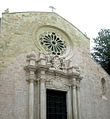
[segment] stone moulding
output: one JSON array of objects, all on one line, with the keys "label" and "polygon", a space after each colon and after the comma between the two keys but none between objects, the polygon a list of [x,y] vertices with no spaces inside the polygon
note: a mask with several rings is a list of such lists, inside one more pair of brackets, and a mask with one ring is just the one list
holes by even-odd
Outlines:
[{"label": "stone moulding", "polygon": [[[30,64],[24,67],[24,69],[27,71],[25,72],[34,71],[36,75],[39,75],[40,71],[44,71],[48,74],[50,74],[54,76],[58,76],[67,78],[68,79],[75,78],[79,80],[83,79],[82,78],[82,77],[79,72],[80,71],[75,70],[78,69],[78,68],[72,66],[70,67],[64,67],[61,71],[60,67],[59,69],[54,68],[56,67],[51,67],[51,63],[49,64],[48,62],[48,65],[45,58],[40,58],[40,59],[36,61],[36,65],[34,66],[35,65],[30,65]],[[42,61],[45,61],[45,64],[42,64]]]},{"label": "stone moulding", "polygon": [[35,45],[39,51],[40,52],[44,53],[48,53],[52,51],[50,50],[51,48],[48,49],[48,47],[44,47],[44,45],[45,43],[42,44],[40,41],[41,41],[43,40],[39,40],[43,38],[40,36],[45,36],[45,34],[48,34],[49,32],[49,34],[53,32],[56,34],[57,34],[58,37],[62,39],[61,42],[62,40],[65,45],[67,47],[63,49],[65,49],[64,52],[60,53],[59,57],[65,58],[64,57],[67,59],[68,59],[73,56],[73,51],[72,53],[73,49],[73,43],[71,39],[67,33],[61,29],[57,27],[49,25],[45,25],[41,26],[38,26],[40,27],[36,29],[33,34],[33,40]]},{"label": "stone moulding", "polygon": [[[66,60],[58,57],[58,56],[42,54],[42,53],[39,54],[39,58],[36,62],[36,57],[34,53],[30,55],[29,54],[27,58],[28,58],[27,62],[28,62],[27,66],[24,68],[28,75],[28,77],[27,81],[29,81],[29,119],[33,119],[35,118],[34,115],[35,109],[34,105],[35,101],[35,85],[38,89],[38,96],[37,100],[39,101],[40,105],[38,105],[38,111],[39,113],[37,119],[43,118],[41,119],[46,119],[46,91],[47,89],[54,90],[66,91],[67,93],[67,98],[66,96],[67,102],[67,108],[68,106],[67,114],[69,118],[70,119],[79,119],[80,112],[79,109],[80,104],[79,96],[80,82],[82,79],[81,74],[80,76],[79,68],[77,67],[73,67],[68,59],[68,61],[64,61]],[[37,83],[34,83],[35,82]]]},{"label": "stone moulding", "polygon": [[48,74],[50,74],[54,76],[58,76],[63,77],[69,79],[74,78],[82,80],[82,76],[79,75],[81,74],[74,72],[68,73],[69,68],[65,70],[68,70],[65,72],[60,70],[50,69],[49,66],[41,65],[34,66],[30,65],[26,66],[24,67],[26,68],[24,68],[26,72],[33,71],[37,74],[36,75],[38,74],[38,76],[40,71],[44,71]]}]

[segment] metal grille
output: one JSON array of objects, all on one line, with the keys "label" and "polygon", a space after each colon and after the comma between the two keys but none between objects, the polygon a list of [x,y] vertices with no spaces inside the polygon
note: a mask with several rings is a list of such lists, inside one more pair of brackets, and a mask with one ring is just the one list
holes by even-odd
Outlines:
[{"label": "metal grille", "polygon": [[47,90],[47,119],[67,119],[66,104],[66,92],[57,91],[51,90]]}]

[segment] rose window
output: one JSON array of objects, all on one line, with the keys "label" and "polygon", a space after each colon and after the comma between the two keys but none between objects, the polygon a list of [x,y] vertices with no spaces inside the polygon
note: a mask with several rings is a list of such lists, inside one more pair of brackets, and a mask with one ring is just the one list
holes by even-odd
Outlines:
[{"label": "rose window", "polygon": [[65,41],[64,41],[57,35],[55,35],[57,34],[53,32],[51,33],[44,33],[44,34],[40,36],[40,43],[46,51],[51,52],[53,52],[51,53],[55,55],[59,55],[63,53],[64,53],[64,52],[66,48]]}]

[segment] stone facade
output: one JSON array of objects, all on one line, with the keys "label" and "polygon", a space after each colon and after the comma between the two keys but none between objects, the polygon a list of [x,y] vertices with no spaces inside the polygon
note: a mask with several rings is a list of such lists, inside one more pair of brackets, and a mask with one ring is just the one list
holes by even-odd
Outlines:
[{"label": "stone facade", "polygon": [[[67,92],[67,119],[110,119],[110,112],[109,114],[110,106],[110,78],[108,74],[103,70],[101,66],[91,59],[89,45],[90,40],[74,26],[63,18],[55,13],[37,12],[26,12],[24,13],[3,13],[2,20],[0,38],[0,119],[46,119],[46,89],[59,90]],[[51,34],[51,32],[56,33],[52,37],[56,38],[56,42],[52,42],[50,43],[56,46],[56,47],[44,44],[42,45],[39,39],[43,37]],[[60,55],[51,54],[51,50],[59,53],[60,51]],[[66,44],[57,47],[59,41]],[[59,47],[63,47],[66,45],[67,48],[57,48]]]}]

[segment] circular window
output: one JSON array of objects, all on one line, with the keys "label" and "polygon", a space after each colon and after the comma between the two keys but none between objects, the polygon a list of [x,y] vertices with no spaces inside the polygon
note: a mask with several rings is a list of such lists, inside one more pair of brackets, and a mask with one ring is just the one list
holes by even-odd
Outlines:
[{"label": "circular window", "polygon": [[49,32],[47,33],[45,32],[44,34],[40,35],[40,43],[46,51],[51,52],[53,52],[51,53],[55,55],[59,55],[63,53],[64,53],[64,52],[66,48],[66,46],[65,41],[64,41],[55,33],[54,32],[50,33]]}]

